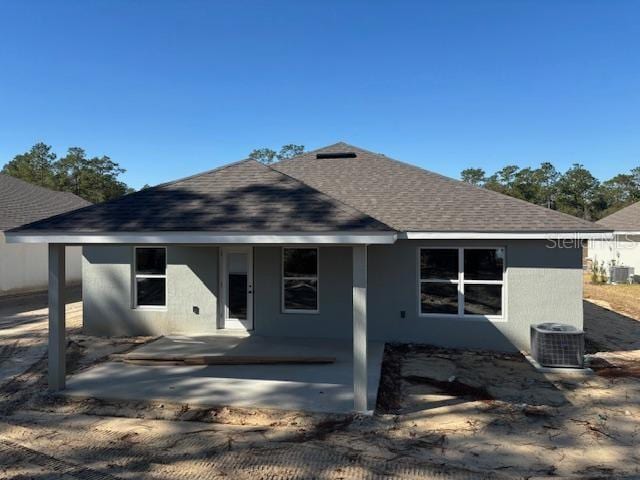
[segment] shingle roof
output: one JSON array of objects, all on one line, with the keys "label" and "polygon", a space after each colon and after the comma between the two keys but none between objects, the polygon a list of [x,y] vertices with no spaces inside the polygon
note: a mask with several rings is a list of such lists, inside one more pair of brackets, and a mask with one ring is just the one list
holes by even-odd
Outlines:
[{"label": "shingle roof", "polygon": [[[252,160],[246,160],[187,178],[134,193],[115,200],[35,223],[19,229],[26,232],[68,232],[79,233],[165,231],[243,232],[413,231],[438,232],[589,232],[606,230],[589,222],[436,174],[408,164],[343,143],[338,143],[268,167]],[[353,158],[317,158],[317,153],[332,154],[347,152],[354,154]]]},{"label": "shingle roof", "polygon": [[0,173],[0,232],[22,225],[90,205],[91,203],[71,193],[55,191],[34,185],[19,179]]},{"label": "shingle roof", "polygon": [[349,206],[298,181],[253,160],[245,160],[204,173],[130,194],[109,202],[26,226],[19,231],[71,231],[75,233],[165,231],[195,231],[244,232],[248,231],[287,232],[301,231],[322,232],[343,230],[356,231],[389,231],[389,227]]},{"label": "shingle roof", "polygon": [[640,231],[640,202],[637,202],[618,211],[596,222],[600,226],[618,231],[625,231],[632,232]]},{"label": "shingle roof", "polygon": [[[593,223],[498,193],[474,186],[374,153],[343,143],[340,143],[276,163],[273,168],[299,179],[311,186],[350,205],[400,231],[473,232],[551,232],[596,231],[603,229]],[[357,155],[353,158],[316,158],[317,153],[333,153],[352,152]]]}]

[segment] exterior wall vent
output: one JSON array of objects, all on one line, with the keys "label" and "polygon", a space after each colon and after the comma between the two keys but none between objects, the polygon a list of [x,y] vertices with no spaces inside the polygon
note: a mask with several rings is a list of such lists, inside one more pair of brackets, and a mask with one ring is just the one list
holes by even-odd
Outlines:
[{"label": "exterior wall vent", "polygon": [[357,157],[356,153],[352,152],[338,152],[334,153],[317,153],[316,156],[317,159],[326,159],[347,158],[355,158]]}]

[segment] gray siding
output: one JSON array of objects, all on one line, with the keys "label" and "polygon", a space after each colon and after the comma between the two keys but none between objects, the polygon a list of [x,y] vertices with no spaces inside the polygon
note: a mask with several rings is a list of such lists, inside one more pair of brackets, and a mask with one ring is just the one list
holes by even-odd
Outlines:
[{"label": "gray siding", "polygon": [[[144,310],[132,308],[133,303],[131,283],[132,277],[133,246],[84,246],[83,254],[83,304],[85,330],[90,334],[110,336],[212,333],[216,331],[218,267],[218,247],[168,246],[167,251],[167,310]],[[199,313],[194,313],[194,307],[198,307]]]},{"label": "gray siding", "polygon": [[[368,308],[369,338],[373,340],[428,343],[446,346],[503,350],[528,349],[530,324],[548,321],[558,321],[582,327],[582,287],[581,248],[550,248],[546,241],[445,241],[399,241],[394,245],[369,246],[368,277]],[[96,246],[84,248],[84,280],[85,320],[89,333],[110,335],[190,333],[215,333],[217,302],[217,268],[218,249],[214,247],[168,247],[168,310],[162,312],[131,309],[131,273],[132,247],[114,246]],[[418,267],[418,250],[419,246],[505,246],[507,259],[505,321],[495,321],[420,317],[417,291]],[[256,334],[268,336],[306,336],[349,339],[352,331],[352,265],[350,247],[320,247],[319,314],[281,313],[281,247],[254,247],[254,326]],[[193,306],[200,306],[200,315],[193,314]]]}]

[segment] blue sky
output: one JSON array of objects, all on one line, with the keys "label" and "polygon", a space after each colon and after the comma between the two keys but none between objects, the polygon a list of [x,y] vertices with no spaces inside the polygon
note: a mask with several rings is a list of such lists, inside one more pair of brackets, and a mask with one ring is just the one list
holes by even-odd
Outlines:
[{"label": "blue sky", "polygon": [[640,165],[640,1],[522,1],[518,0],[420,1],[126,1],[122,0],[62,1],[4,0],[0,5],[0,165],[40,140],[50,144],[61,154],[70,146],[83,146],[90,155],[108,155],[128,170],[124,180],[135,187],[174,179],[242,158],[255,147],[278,147],[285,143],[300,143],[311,149],[342,140],[457,178],[461,169],[474,165],[491,172],[510,162],[523,166],[549,160],[562,170],[575,162],[583,163],[601,180]]}]

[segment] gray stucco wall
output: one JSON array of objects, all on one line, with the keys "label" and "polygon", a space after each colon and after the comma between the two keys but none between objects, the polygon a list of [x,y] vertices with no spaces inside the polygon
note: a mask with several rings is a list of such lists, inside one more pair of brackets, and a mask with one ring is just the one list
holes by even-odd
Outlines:
[{"label": "gray stucco wall", "polygon": [[[399,241],[393,245],[369,246],[368,271],[368,312],[369,338],[373,340],[428,343],[447,346],[504,350],[529,349],[529,324],[547,321],[557,321],[582,327],[582,288],[581,247],[550,248],[546,241],[445,241]],[[90,333],[109,335],[189,333],[216,333],[217,247],[168,247],[168,309],[162,312],[131,309],[131,273],[132,247],[112,246],[85,247],[84,272],[85,323]],[[498,321],[419,317],[417,290],[417,249],[421,246],[505,246],[507,263],[505,283],[506,295],[505,319]],[[281,247],[254,247],[254,333],[267,336],[308,336],[332,338],[350,337],[352,330],[351,282],[352,278],[351,247],[320,247],[319,314],[281,313]],[[199,316],[192,312],[193,305],[201,307]]]},{"label": "gray stucco wall", "polygon": [[[548,248],[547,241],[481,241],[471,242],[399,241],[393,245],[370,246],[368,250],[368,333],[371,340],[427,343],[446,346],[504,350],[529,349],[529,324],[556,321],[582,327],[582,277],[580,248]],[[422,246],[505,246],[507,263],[505,283],[506,306],[504,320],[491,321],[480,319],[437,318],[420,316],[417,292],[418,270],[418,249]],[[316,314],[287,314],[281,312],[280,303],[281,294],[280,269],[281,249],[276,247],[256,247],[255,252],[255,332],[262,335],[315,336],[334,338],[351,337],[351,249],[347,247],[326,247],[320,249],[320,312]],[[401,318],[401,311],[405,311],[405,318]]]},{"label": "gray stucco wall", "polygon": [[[547,321],[557,321],[582,327],[582,293],[581,248],[548,248],[546,241],[485,241],[467,242],[401,241],[391,247],[369,246],[368,304],[369,332],[371,338],[407,342],[420,342],[455,347],[484,348],[502,350],[529,349],[529,324]],[[418,275],[417,249],[421,246],[506,246],[506,265],[505,291],[506,298],[505,319],[493,321],[469,319],[420,317],[416,287]],[[407,313],[404,319],[399,314],[403,310]]]},{"label": "gray stucco wall", "polygon": [[309,336],[331,338],[343,338],[352,336],[352,266],[351,247],[321,247],[319,251],[319,312],[307,314],[295,313],[282,313],[281,304],[282,287],[281,276],[282,247],[255,247],[254,252],[254,303],[255,319],[254,326],[256,334],[272,336]]},{"label": "gray stucco wall", "polygon": [[[84,326],[88,334],[113,336],[205,333],[216,333],[218,266],[218,248],[212,247],[168,246],[167,251],[167,310],[149,310],[133,309],[132,284],[133,246],[84,246],[83,252],[83,294]],[[199,313],[194,313],[194,306],[199,308]]]}]

